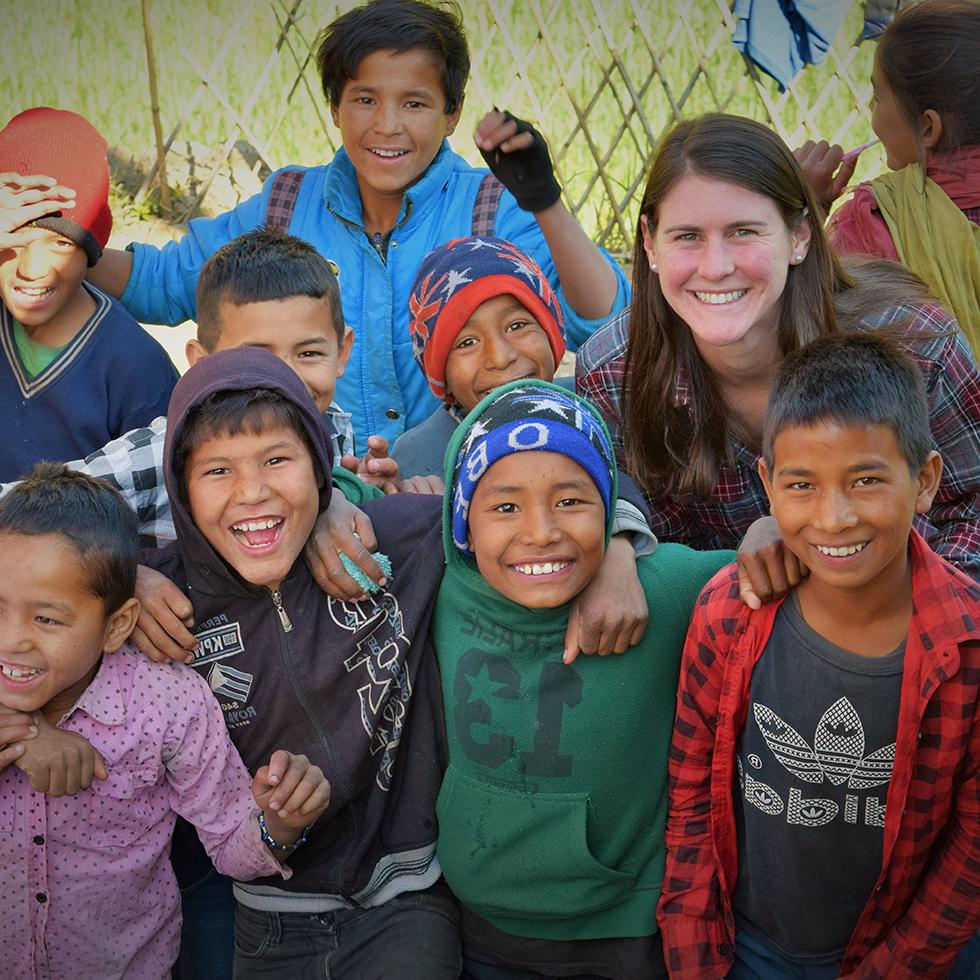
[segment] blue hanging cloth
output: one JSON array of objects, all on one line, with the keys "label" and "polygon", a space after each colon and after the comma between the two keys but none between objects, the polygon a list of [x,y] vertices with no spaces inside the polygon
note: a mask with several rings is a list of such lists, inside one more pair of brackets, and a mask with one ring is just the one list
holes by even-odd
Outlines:
[{"label": "blue hanging cloth", "polygon": [[737,22],[732,42],[764,71],[776,79],[782,90],[806,64],[816,64],[823,60],[851,5],[850,0],[736,0],[732,10]]}]

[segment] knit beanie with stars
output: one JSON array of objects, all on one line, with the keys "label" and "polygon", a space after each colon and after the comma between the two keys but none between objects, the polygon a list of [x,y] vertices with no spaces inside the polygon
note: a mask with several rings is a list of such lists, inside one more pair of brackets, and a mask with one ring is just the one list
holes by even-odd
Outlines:
[{"label": "knit beanie with stars", "polygon": [[[469,546],[469,508],[479,482],[494,463],[515,452],[551,452],[563,455],[578,463],[594,482],[603,501],[608,530],[617,489],[616,461],[607,430],[597,410],[590,402],[557,385],[536,380],[520,380],[501,387],[486,397],[464,420],[447,453],[447,496],[451,513],[451,531],[454,545],[464,556],[473,557]],[[449,473],[450,456],[455,445],[458,449]]]},{"label": "knit beanie with stars", "polygon": [[90,267],[98,261],[108,240],[112,225],[112,217],[108,202],[109,178],[106,142],[94,127],[81,116],[73,112],[45,107],[36,107],[24,111],[13,117],[0,133],[0,172],[15,172],[23,175],[45,174],[76,191],[75,207],[33,220],[30,224],[55,231],[84,249]]},{"label": "knit beanie with stars", "polygon": [[497,238],[466,237],[452,240],[430,252],[423,261],[413,287],[409,302],[410,326],[414,355],[434,394],[450,404],[453,396],[446,392],[445,367],[456,336],[481,304],[500,295],[512,295],[525,307],[546,333],[557,366],[565,352],[563,315],[557,296],[537,263],[509,241]]}]

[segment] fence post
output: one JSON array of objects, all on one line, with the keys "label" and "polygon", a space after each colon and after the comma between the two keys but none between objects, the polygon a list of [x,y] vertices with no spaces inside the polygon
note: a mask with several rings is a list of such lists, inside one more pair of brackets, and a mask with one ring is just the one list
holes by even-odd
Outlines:
[{"label": "fence post", "polygon": [[166,170],[166,152],[163,141],[157,86],[157,82],[150,16],[151,0],[142,0],[142,12],[146,53],[152,118],[156,146],[157,162],[157,175],[159,183],[161,208],[168,215],[171,211],[171,202]]}]

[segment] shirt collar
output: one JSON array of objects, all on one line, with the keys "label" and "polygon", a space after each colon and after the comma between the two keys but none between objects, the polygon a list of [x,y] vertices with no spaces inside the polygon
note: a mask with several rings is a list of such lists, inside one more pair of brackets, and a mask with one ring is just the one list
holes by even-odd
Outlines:
[{"label": "shirt collar", "polygon": [[66,713],[65,718],[70,718],[77,710],[82,710],[94,720],[102,724],[113,726],[125,724],[126,718],[126,708],[122,692],[125,686],[122,682],[122,658],[119,654],[124,650],[128,650],[136,656],[144,656],[127,643],[120,651],[103,655],[100,667],[92,681],[79,698],[73,707]]},{"label": "shirt collar", "polygon": [[977,617],[980,587],[964,573],[952,567],[932,550],[918,532],[913,529],[910,535],[910,558],[914,607],[913,625],[918,631],[926,649],[931,652],[969,640],[980,640],[980,624]]},{"label": "shirt collar", "polygon": [[[324,201],[328,209],[345,221],[363,228],[363,216],[361,199],[354,166],[342,146],[337,152],[329,169],[328,177],[324,187]],[[405,192],[395,226],[402,224],[410,213],[416,213],[427,205],[446,183],[454,166],[454,155],[447,140],[443,139],[439,152],[420,179]]]}]

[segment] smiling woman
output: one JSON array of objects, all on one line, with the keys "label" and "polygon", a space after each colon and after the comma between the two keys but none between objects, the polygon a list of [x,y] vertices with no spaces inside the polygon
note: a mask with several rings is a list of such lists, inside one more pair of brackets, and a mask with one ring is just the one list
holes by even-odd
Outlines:
[{"label": "smiling woman", "polygon": [[[634,253],[634,299],[632,308],[609,322],[580,349],[577,361],[577,389],[599,406],[613,433],[621,463],[643,488],[652,509],[652,528],[660,538],[703,548],[735,547],[752,524],[769,513],[756,467],[771,384],[785,356],[818,338],[846,329],[887,329],[912,354],[927,381],[933,435],[947,467],[934,505],[916,525],[937,551],[975,574],[980,571],[980,417],[972,393],[980,382],[976,361],[955,322],[927,296],[920,281],[898,266],[882,261],[844,267],[834,254],[819,220],[814,198],[790,150],[776,134],[758,122],[722,114],[711,114],[678,124],[662,141],[653,161],[643,198]],[[796,566],[786,571],[790,580],[801,572]]]}]

